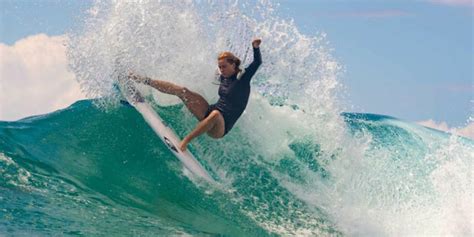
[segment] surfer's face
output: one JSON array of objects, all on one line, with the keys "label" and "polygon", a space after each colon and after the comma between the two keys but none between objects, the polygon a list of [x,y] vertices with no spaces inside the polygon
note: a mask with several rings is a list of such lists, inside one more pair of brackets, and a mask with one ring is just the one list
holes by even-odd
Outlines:
[{"label": "surfer's face", "polygon": [[220,60],[218,60],[218,66],[220,71],[222,75],[223,76],[227,78],[235,74],[236,72],[235,68],[235,64],[232,64],[227,61],[228,60],[222,59]]}]

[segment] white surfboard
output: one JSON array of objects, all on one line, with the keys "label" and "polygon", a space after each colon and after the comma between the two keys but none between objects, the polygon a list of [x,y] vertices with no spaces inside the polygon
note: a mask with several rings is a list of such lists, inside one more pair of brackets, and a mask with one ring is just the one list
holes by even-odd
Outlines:
[{"label": "white surfboard", "polygon": [[134,85],[135,82],[130,81],[127,76],[123,74],[119,76],[119,85],[123,95],[126,99],[143,117],[148,124],[174,155],[182,162],[183,166],[193,174],[209,182],[214,182],[213,178],[209,174],[189,150],[183,151],[179,150],[180,139],[170,127],[166,126],[162,119],[150,105],[146,101]]}]

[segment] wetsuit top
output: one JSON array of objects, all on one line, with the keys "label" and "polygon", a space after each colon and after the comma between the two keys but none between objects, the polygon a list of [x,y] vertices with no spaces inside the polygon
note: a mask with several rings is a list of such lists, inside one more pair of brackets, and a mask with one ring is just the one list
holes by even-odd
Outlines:
[{"label": "wetsuit top", "polygon": [[243,112],[247,105],[250,93],[250,81],[257,70],[262,63],[262,60],[259,48],[253,48],[254,60],[245,70],[239,80],[236,74],[228,78],[224,78],[221,74],[220,80],[221,82],[218,93],[220,97],[216,104],[209,105],[208,114],[216,109],[220,111],[223,116],[225,123],[225,135],[229,132]]}]

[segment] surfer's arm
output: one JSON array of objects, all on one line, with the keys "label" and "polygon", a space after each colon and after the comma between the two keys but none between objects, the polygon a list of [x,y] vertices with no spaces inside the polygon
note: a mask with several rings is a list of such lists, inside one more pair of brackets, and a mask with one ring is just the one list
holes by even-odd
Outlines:
[{"label": "surfer's arm", "polygon": [[[259,47],[259,44],[253,44],[253,49],[254,59],[250,65],[245,69],[245,77],[241,78],[249,81],[251,81],[250,80],[256,72],[259,67],[262,63],[262,59]],[[256,46],[258,47],[255,47]]]}]

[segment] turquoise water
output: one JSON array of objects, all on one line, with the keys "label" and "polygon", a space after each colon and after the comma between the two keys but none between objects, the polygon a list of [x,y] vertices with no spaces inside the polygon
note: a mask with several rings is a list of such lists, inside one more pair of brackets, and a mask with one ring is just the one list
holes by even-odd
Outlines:
[{"label": "turquoise water", "polygon": [[[377,233],[392,235],[391,229],[402,223],[371,222],[373,217],[391,219],[387,214],[420,218],[424,214],[417,211],[429,212],[434,215],[445,215],[437,208],[458,210],[443,195],[444,191],[458,192],[452,198],[460,202],[472,198],[472,190],[462,186],[471,180],[462,180],[464,171],[472,172],[472,153],[474,146],[472,141],[460,138],[450,145],[450,136],[440,132],[408,124],[386,116],[346,113],[343,116],[354,139],[364,133],[370,133],[372,138],[363,159],[374,163],[367,166],[358,158],[332,154],[333,164],[322,164],[324,153],[319,145],[301,138],[290,141],[288,148],[293,152],[276,155],[280,158],[271,162],[263,157],[255,156],[253,145],[246,142],[238,127],[226,142],[235,145],[237,149],[222,150],[218,144],[207,138],[198,138],[190,148],[213,175],[219,179],[219,185],[213,186],[188,178],[177,159],[171,154],[138,113],[131,106],[121,105],[107,112],[100,110],[89,100],[77,102],[68,108],[49,114],[27,118],[17,121],[0,123],[0,232],[7,235],[22,236],[76,235],[127,236],[185,235],[198,236],[311,236],[315,235],[332,236]],[[165,107],[154,106],[180,136],[196,123],[191,120],[183,124],[177,119],[186,115],[181,105]],[[436,233],[471,233],[468,216],[459,213],[458,219],[451,219],[458,228],[464,224],[464,232],[446,229]],[[344,219],[354,214],[363,219],[359,224]],[[351,174],[351,182],[341,175],[340,168]],[[421,229],[412,228],[419,233],[428,233],[422,224]],[[327,199],[328,194],[336,195],[337,199]],[[428,140],[438,141],[434,148]],[[443,146],[451,146],[445,155]],[[344,159],[353,164],[346,168]],[[427,220],[436,223],[435,216]],[[379,156],[383,150],[387,156]],[[463,163],[471,166],[459,167]],[[363,173],[356,176],[354,171]]]}]

